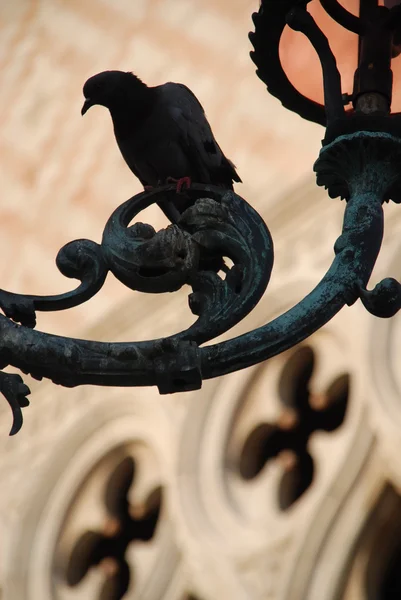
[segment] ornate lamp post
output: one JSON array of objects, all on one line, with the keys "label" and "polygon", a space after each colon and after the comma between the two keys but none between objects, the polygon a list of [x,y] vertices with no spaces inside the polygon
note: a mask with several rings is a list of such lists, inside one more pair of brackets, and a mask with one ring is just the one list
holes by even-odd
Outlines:
[{"label": "ornate lamp post", "polygon": [[[89,240],[76,240],[63,247],[57,257],[57,266],[64,276],[80,280],[80,285],[73,291],[57,296],[28,296],[0,290],[0,306],[5,316],[0,315],[0,363],[2,368],[11,365],[38,379],[44,377],[68,387],[86,384],[109,386],[158,386],[160,394],[199,389],[203,380],[235,371],[265,360],[297,344],[325,324],[345,305],[350,305],[360,299],[369,312],[380,317],[392,317],[401,308],[401,286],[395,279],[385,278],[372,291],[366,288],[380,248],[383,234],[383,201],[401,202],[401,113],[391,113],[392,87],[391,61],[398,56],[401,39],[401,6],[389,0],[381,7],[376,0],[361,0],[359,17],[349,12],[335,0],[320,0],[322,8],[339,24],[359,38],[359,50],[355,60],[354,88],[351,95],[341,88],[341,78],[329,42],[307,9],[310,0],[262,0],[259,11],[253,15],[255,31],[249,35],[255,50],[250,54],[269,92],[280,99],[283,105],[303,117],[327,127],[320,154],[314,166],[318,184],[326,187],[330,196],[346,199],[343,230],[334,247],[335,257],[327,273],[310,294],[290,310],[258,329],[232,339],[205,347],[200,346],[229,330],[253,309],[265,291],[273,264],[273,244],[267,227],[254,209],[235,193],[210,186],[194,185],[183,194],[177,194],[173,185],[136,195],[115,210],[106,225],[101,245]],[[198,319],[188,329],[166,338],[143,342],[117,343],[96,342],[51,335],[34,330],[36,311],[63,310],[85,302],[100,290],[109,271],[131,289],[151,293],[171,292],[190,284],[189,308]],[[282,67],[279,51],[280,38],[286,25],[301,32],[309,39],[321,62],[324,88],[324,106],[301,94],[290,82]],[[15,434],[22,425],[21,407],[27,406],[29,390],[19,375],[0,372],[0,388],[12,408],[14,420],[10,434]],[[162,207],[173,224],[157,233],[150,225],[131,222],[143,209],[156,202]],[[230,269],[224,264],[224,257],[229,257],[234,264]]]}]

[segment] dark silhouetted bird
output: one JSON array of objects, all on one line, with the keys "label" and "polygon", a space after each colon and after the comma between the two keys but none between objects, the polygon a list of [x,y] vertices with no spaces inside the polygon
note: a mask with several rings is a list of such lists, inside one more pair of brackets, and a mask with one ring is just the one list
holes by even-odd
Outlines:
[{"label": "dark silhouetted bird", "polygon": [[171,82],[155,87],[148,86],[132,73],[117,71],[106,71],[89,78],[82,89],[86,100],[81,110],[83,115],[92,105],[101,105],[108,108],[112,118],[116,140],[124,159],[131,170],[145,187],[153,187],[173,181],[177,182],[177,190],[180,191],[183,184],[197,183],[212,184],[232,190],[233,181],[241,182],[232,162],[226,158],[214,137],[202,107],[196,97],[185,85]]}]

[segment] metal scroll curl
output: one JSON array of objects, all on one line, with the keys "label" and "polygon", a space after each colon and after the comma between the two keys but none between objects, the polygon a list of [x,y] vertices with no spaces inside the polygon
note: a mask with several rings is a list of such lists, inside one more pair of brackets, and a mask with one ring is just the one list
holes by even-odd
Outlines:
[{"label": "metal scroll curl", "polygon": [[100,246],[91,240],[79,239],[69,243],[60,249],[56,259],[57,267],[64,276],[80,280],[80,285],[74,290],[63,294],[43,296],[19,294],[0,289],[0,308],[8,318],[25,326],[33,328],[36,324],[36,311],[55,311],[64,310],[78,305],[88,300],[96,294],[102,287],[107,274],[107,269],[102,254]]},{"label": "metal scroll curl", "polygon": [[[33,296],[0,291],[0,307],[8,318],[0,317],[0,364],[14,366],[38,379],[45,377],[64,386],[74,386],[84,384],[126,386],[157,385],[161,394],[200,388],[202,382],[199,344],[214,338],[234,326],[252,310],[265,291],[273,265],[273,245],[268,229],[256,211],[234,192],[212,186],[194,185],[183,194],[177,194],[173,185],[136,195],[115,210],[106,225],[101,244],[86,240],[77,240],[62,247],[57,258],[57,267],[66,276],[80,279],[81,283],[75,290],[57,296]],[[192,287],[189,302],[190,309],[198,318],[189,328],[168,338],[127,344],[94,342],[56,336],[34,331],[37,310],[59,310],[80,304],[93,296],[102,286],[109,270],[130,289],[151,293],[173,292],[186,284]],[[132,221],[145,208],[154,203],[170,208],[176,222],[157,233],[150,225]],[[14,423],[11,433],[16,433],[22,424],[21,407],[28,405],[13,383],[12,392],[5,394],[13,411]],[[225,263],[225,258],[233,262],[231,268]]]},{"label": "metal scroll curl", "polygon": [[[156,191],[135,196],[117,209],[107,223],[102,240],[102,252],[108,267],[118,279],[131,289],[153,293],[175,291],[185,284],[191,285],[193,291],[189,298],[190,309],[199,318],[189,329],[177,334],[176,338],[195,341],[200,344],[217,336],[231,328],[251,311],[264,293],[269,280],[273,264],[273,243],[268,229],[256,211],[234,192],[211,186],[194,185],[186,193],[186,201],[179,195],[182,210],[176,223],[158,232],[148,225],[140,223],[130,224],[142,209],[154,202],[160,202],[170,195],[176,195],[171,186],[164,191]],[[229,269],[224,261],[225,256],[234,263]]]}]

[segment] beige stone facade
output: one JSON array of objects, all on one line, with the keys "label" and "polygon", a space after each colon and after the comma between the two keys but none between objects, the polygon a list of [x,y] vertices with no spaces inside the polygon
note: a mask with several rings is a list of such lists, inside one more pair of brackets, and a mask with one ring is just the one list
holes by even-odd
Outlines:
[{"label": "beige stone facade", "polygon": [[[10,415],[5,403],[0,403],[0,600],[362,600],[398,598],[401,567],[401,379],[399,365],[401,316],[384,322],[371,316],[358,304],[346,310],[304,344],[260,366],[203,384],[201,391],[160,397],[155,389],[59,388],[48,382],[28,382],[33,391],[21,433],[9,439]],[[318,153],[323,130],[285,111],[264,89],[248,56],[252,12],[258,8],[258,0],[4,0],[0,2],[0,147],[1,287],[22,293],[59,293],[74,285],[58,273],[53,261],[61,245],[81,237],[99,241],[107,218],[115,207],[141,189],[119,155],[108,114],[100,106],[81,119],[82,85],[88,76],[109,68],[132,70],[151,85],[170,80],[186,83],[202,101],[221,147],[236,164],[244,182],[236,190],[262,214],[274,237],[276,260],[269,289],[255,310],[230,336],[265,323],[295,304],[317,284],[332,261],[334,240],[340,233],[343,207],[339,200],[330,200],[315,185],[311,167]],[[88,303],[64,313],[39,315],[38,329],[103,341],[150,339],[182,329],[184,319],[191,323],[186,292],[151,297],[129,291],[110,276],[103,290]],[[386,206],[386,241],[373,278],[401,276],[400,244],[401,214],[396,206]],[[154,207],[141,218],[159,228],[165,221]]]}]

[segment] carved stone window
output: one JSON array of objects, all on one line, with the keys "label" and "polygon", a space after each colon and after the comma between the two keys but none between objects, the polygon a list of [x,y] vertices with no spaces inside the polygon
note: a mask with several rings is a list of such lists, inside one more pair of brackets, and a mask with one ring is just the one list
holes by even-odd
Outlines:
[{"label": "carved stone window", "polygon": [[313,338],[311,345],[303,345],[275,359],[257,370],[244,391],[243,399],[237,409],[227,446],[227,464],[233,475],[230,479],[233,497],[236,497],[253,521],[256,514],[264,515],[287,511],[300,500],[311,487],[316,477],[316,440],[336,438],[346,418],[350,393],[350,378],[344,358],[339,349],[328,337]]},{"label": "carved stone window", "polygon": [[275,460],[280,462],[282,473],[279,484],[277,500],[281,510],[286,510],[303,495],[312,483],[314,474],[314,460],[309,451],[309,439],[317,431],[333,432],[343,423],[347,406],[349,390],[349,378],[347,374],[341,373],[334,377],[323,392],[315,393],[311,384],[311,378],[316,365],[315,353],[311,347],[300,347],[286,361],[279,375],[276,392],[279,405],[279,414],[276,422],[262,422],[252,429],[244,442],[239,459],[239,472],[246,481],[256,477],[266,465]]},{"label": "carved stone window", "polygon": [[[84,421],[74,422],[52,462],[58,469],[43,473],[39,499],[35,500],[29,522],[34,523],[31,538],[27,527],[19,547],[30,548],[22,569],[25,578],[16,597],[26,600],[194,600],[215,597],[216,588],[222,598],[276,598],[294,565],[283,559],[291,554],[292,535],[299,533],[297,523],[311,522],[332,481],[337,481],[353,443],[359,403],[349,400],[349,361],[342,349],[340,338],[325,331],[304,344],[248,372],[232,374],[220,382],[204,387],[194,402],[176,402],[166,409],[166,402],[145,393],[113,403],[108,396]],[[179,408],[180,419],[172,418],[173,408]]]},{"label": "carved stone window", "polygon": [[80,599],[101,600],[119,600],[144,597],[156,600],[163,597],[161,590],[166,588],[166,580],[172,579],[174,565],[177,558],[175,550],[172,546],[171,529],[166,516],[161,472],[155,455],[151,448],[142,442],[132,440],[113,449],[97,462],[81,481],[66,511],[55,546],[53,568],[54,597],[58,600]]},{"label": "carved stone window", "polygon": [[383,491],[375,507],[368,518],[359,538],[353,555],[344,591],[342,595],[342,600],[399,600],[401,596],[401,497],[389,483]]},{"label": "carved stone window", "polygon": [[130,391],[122,398],[118,390],[110,390],[103,401],[93,400],[92,410],[87,410],[83,418],[71,421],[63,436],[58,435],[57,450],[41,465],[40,477],[35,476],[36,492],[30,494],[27,509],[23,516],[16,543],[8,554],[9,562],[6,597],[21,600],[163,600],[203,600],[202,587],[193,575],[192,563],[187,561],[178,523],[180,514],[175,514],[176,503],[172,503],[173,455],[177,433],[176,423],[162,401],[145,390],[133,397]]},{"label": "carved stone window", "polygon": [[[202,542],[207,540],[213,551],[202,558],[214,569],[214,554],[219,557],[227,573],[224,587],[227,598],[240,597],[239,591],[251,598],[301,597],[295,591],[293,596],[285,596],[282,586],[293,578],[298,560],[294,550],[297,536],[307,536],[321,509],[325,514],[319,520],[312,543],[319,546],[320,537],[330,526],[328,512],[323,506],[325,498],[341,497],[341,491],[335,488],[355,440],[355,432],[361,419],[362,405],[357,397],[351,398],[350,360],[337,333],[326,330],[311,338],[308,345],[302,345],[243,374],[234,373],[214,387],[214,393],[205,389],[199,401],[191,404],[184,425],[178,465],[178,493],[174,496],[179,508],[177,512],[194,547],[196,559],[202,554]],[[311,557],[318,548],[308,548],[303,555]],[[209,597],[213,597],[211,584],[207,589]],[[303,572],[314,566],[307,564]]]},{"label": "carved stone window", "polygon": [[130,497],[130,489],[135,489],[135,481],[136,461],[128,455],[115,465],[105,482],[102,497],[107,516],[101,529],[88,529],[80,535],[73,546],[65,568],[60,565],[67,586],[74,587],[79,585],[87,575],[90,569],[103,569],[105,581],[98,595],[98,600],[122,600],[129,587],[135,588],[135,549],[131,553],[131,561],[128,562],[127,551],[131,544],[150,542],[154,537],[160,513],[162,495],[160,486],[151,488],[142,504],[133,503]]}]

